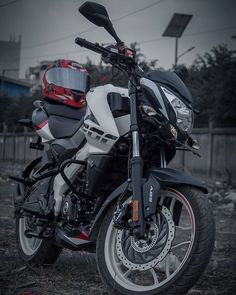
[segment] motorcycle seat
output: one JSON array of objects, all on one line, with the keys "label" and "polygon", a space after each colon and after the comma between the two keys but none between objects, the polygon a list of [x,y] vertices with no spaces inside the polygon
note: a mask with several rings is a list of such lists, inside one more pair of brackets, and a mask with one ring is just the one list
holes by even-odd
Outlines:
[{"label": "motorcycle seat", "polygon": [[50,115],[48,121],[50,130],[54,138],[58,139],[62,138],[66,138],[71,137],[79,130],[83,123],[83,116],[80,120],[76,119],[72,119],[60,116],[52,115]]},{"label": "motorcycle seat", "polygon": [[79,109],[70,107],[66,105],[61,104],[51,103],[45,102],[43,106],[44,109],[47,113],[49,117],[52,116],[57,116],[61,117],[75,120],[79,120],[84,116],[85,112],[85,108],[81,108]]}]

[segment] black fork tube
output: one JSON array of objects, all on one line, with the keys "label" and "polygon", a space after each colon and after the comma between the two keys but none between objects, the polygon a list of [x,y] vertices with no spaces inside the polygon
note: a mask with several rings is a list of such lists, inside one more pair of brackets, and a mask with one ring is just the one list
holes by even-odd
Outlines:
[{"label": "black fork tube", "polygon": [[138,97],[137,93],[137,89],[134,83],[131,84],[129,88],[130,101],[131,119],[131,124],[130,129],[132,136],[132,159],[130,160],[131,170],[131,174],[133,197],[133,215],[134,227],[135,235],[140,238],[145,236],[145,227],[144,214],[143,203],[142,186],[143,162],[140,151],[140,139],[138,119],[137,98]]}]

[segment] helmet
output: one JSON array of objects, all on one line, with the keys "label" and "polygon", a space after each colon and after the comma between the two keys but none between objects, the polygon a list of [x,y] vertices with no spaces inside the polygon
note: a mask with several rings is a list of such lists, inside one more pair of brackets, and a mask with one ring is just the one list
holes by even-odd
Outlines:
[{"label": "helmet", "polygon": [[44,98],[48,100],[65,104],[73,107],[80,108],[84,106],[86,93],[88,92],[90,85],[90,77],[86,69],[78,63],[74,61],[68,60],[57,60],[47,68],[42,78],[42,90]]}]

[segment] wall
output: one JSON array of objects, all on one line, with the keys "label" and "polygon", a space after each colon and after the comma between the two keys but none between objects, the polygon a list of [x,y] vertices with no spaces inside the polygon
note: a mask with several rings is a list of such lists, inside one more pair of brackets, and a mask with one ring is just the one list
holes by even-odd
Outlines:
[{"label": "wall", "polygon": [[[233,182],[236,182],[236,128],[220,129],[207,129],[195,129],[191,136],[197,139],[201,147],[200,152],[202,156],[200,158],[189,152],[178,151],[177,154],[170,164],[170,166],[180,169],[184,169],[185,171],[202,177],[219,179],[228,181],[230,177]],[[11,133],[5,134],[0,134],[0,162],[8,162],[25,163],[33,159],[40,154],[40,151],[33,150],[28,148],[29,143],[36,140],[35,133],[24,133],[15,135]]]},{"label": "wall", "polygon": [[227,181],[229,181],[232,177],[232,181],[236,182],[236,128],[220,128],[210,129],[202,128],[200,129],[195,129],[192,134],[193,138],[197,139],[200,146],[201,147],[199,151],[201,157],[194,155],[190,152],[186,152],[178,151],[176,156],[172,162],[170,166],[183,169],[187,172],[198,175],[203,175],[204,177],[221,179]]},{"label": "wall", "polygon": [[29,143],[32,142],[36,141],[36,137],[34,133],[20,133],[16,134],[12,133],[0,133],[0,162],[9,162],[26,163],[34,159],[35,158],[40,155],[40,151],[35,150],[29,148]]}]

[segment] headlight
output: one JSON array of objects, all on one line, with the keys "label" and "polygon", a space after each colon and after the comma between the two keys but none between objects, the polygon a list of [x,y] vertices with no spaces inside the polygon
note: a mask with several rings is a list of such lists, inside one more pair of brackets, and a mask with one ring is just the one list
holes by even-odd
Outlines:
[{"label": "headlight", "polygon": [[193,127],[193,114],[192,110],[187,107],[178,97],[164,87],[161,87],[166,97],[172,106],[176,114],[176,118],[177,122],[176,123],[177,125],[181,130],[190,133]]}]

